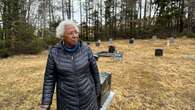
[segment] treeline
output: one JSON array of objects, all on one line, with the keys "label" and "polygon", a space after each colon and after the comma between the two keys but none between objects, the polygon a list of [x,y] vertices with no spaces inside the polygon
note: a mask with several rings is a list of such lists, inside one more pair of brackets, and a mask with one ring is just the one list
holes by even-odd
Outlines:
[{"label": "treeline", "polygon": [[80,37],[84,40],[107,40],[110,38],[117,39],[133,37],[136,38],[150,38],[154,35],[161,37],[179,36],[183,35],[194,36],[195,28],[194,24],[195,22],[195,14],[194,16],[195,2],[192,0],[1,0],[0,3],[0,57],[5,57],[16,54],[32,54],[37,53],[45,49],[59,41],[60,40],[55,38],[55,29],[58,24],[62,20],[71,19],[76,21],[80,28],[81,32]]},{"label": "treeline", "polygon": [[[55,28],[57,24],[54,21],[48,29],[48,27],[46,27],[47,23],[46,24],[46,19],[44,19],[43,18],[45,11],[40,9],[36,10],[37,6],[35,4],[39,3],[38,7],[44,7],[43,4],[39,4],[40,2],[41,1],[31,0],[1,0],[0,3],[0,27],[1,25],[0,32],[0,57],[7,57],[11,55],[22,54],[35,54],[44,50],[48,48],[48,46],[55,44],[55,43],[59,40],[54,37],[56,33],[52,30],[50,30],[54,27]],[[40,22],[43,21],[44,20],[44,22]]]},{"label": "treeline", "polygon": [[[122,38],[127,38],[131,37],[138,38],[151,38],[154,34],[162,38],[173,36],[173,37],[178,36],[186,35],[191,36],[195,36],[194,31],[195,33],[195,25],[192,24],[195,23],[195,2],[192,0],[98,0],[95,2],[84,2],[83,4],[84,10],[81,11],[85,13],[81,19],[82,35],[85,39],[90,40],[90,38],[97,40],[98,39],[109,39],[110,37],[115,39]],[[95,3],[97,5],[91,5]]]}]

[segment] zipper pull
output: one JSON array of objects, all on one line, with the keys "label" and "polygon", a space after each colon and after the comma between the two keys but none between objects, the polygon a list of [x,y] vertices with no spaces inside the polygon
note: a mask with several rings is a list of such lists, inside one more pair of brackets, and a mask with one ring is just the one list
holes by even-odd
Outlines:
[{"label": "zipper pull", "polygon": [[72,57],[72,61],[74,59],[73,55]]}]

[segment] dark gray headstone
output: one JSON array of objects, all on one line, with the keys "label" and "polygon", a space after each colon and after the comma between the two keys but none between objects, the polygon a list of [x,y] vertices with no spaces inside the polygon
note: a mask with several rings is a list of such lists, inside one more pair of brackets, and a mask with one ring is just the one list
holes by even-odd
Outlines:
[{"label": "dark gray headstone", "polygon": [[110,53],[114,53],[116,49],[115,46],[111,45],[109,46],[108,47],[108,52]]},{"label": "dark gray headstone", "polygon": [[134,38],[130,38],[129,40],[129,44],[133,44],[135,39]]},{"label": "dark gray headstone", "polygon": [[155,49],[155,56],[163,56],[163,49],[159,48]]},{"label": "dark gray headstone", "polygon": [[99,108],[101,108],[105,102],[109,95],[111,90],[111,74],[106,72],[104,72],[100,74],[100,86],[101,84],[100,88],[101,86],[100,90],[101,90],[98,97],[97,96],[97,101]]}]

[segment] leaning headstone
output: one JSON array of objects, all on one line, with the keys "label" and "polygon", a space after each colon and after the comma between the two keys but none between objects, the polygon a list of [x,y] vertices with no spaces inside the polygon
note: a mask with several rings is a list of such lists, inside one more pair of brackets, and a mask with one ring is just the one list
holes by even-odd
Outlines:
[{"label": "leaning headstone", "polygon": [[153,35],[152,38],[152,40],[157,40],[157,36],[155,35]]},{"label": "leaning headstone", "polygon": [[116,50],[115,46],[111,45],[109,45],[108,48],[108,52],[110,53],[114,53]]},{"label": "leaning headstone", "polygon": [[159,48],[155,49],[155,56],[163,56],[163,49]]},{"label": "leaning headstone", "polygon": [[98,97],[97,98],[97,103],[99,107],[100,108],[101,108],[105,105],[104,104],[109,96],[111,91],[111,80],[112,76],[111,75],[113,74],[106,72],[104,72],[100,74],[100,86],[101,84],[100,88],[101,86],[100,90],[101,90]]}]

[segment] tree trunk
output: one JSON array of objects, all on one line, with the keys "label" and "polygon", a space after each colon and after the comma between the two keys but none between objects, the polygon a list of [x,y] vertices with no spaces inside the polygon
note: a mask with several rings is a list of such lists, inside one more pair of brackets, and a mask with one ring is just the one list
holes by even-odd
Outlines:
[{"label": "tree trunk", "polygon": [[68,19],[71,19],[71,0],[68,0],[68,14],[67,12]]},{"label": "tree trunk", "polygon": [[143,20],[144,24],[144,29],[146,26],[146,21],[147,23],[146,19],[147,21],[146,17],[147,7],[147,0],[145,0],[144,11],[144,20],[143,18],[144,22]]},{"label": "tree trunk", "polygon": [[64,4],[64,0],[61,0],[62,6],[62,19],[65,20],[65,10],[64,10],[65,8]]},{"label": "tree trunk", "polygon": [[180,11],[181,9],[180,13],[181,11],[180,20],[180,26],[179,31],[180,33],[183,32],[183,27],[184,29],[183,25],[183,21],[184,13],[184,0],[181,0],[180,3],[180,8],[181,6]]}]

